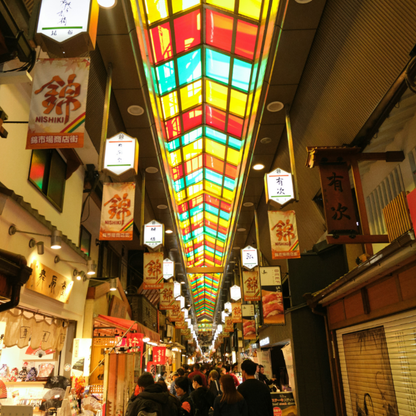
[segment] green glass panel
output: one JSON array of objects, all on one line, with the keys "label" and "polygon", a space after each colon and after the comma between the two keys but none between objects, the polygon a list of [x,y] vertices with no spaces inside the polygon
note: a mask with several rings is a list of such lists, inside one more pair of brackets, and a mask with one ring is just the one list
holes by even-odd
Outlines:
[{"label": "green glass panel", "polygon": [[205,204],[205,210],[210,213],[214,215],[218,216],[219,212],[219,209],[216,208],[211,205],[207,204]]},{"label": "green glass panel", "polygon": [[224,242],[225,242],[227,236],[226,235],[219,232],[218,233],[218,239]]},{"label": "green glass panel", "polygon": [[189,53],[177,59],[179,80],[179,84],[182,85],[190,83],[202,77],[201,51],[200,49],[197,50]]},{"label": "green glass panel", "polygon": [[218,185],[222,186],[223,178],[223,176],[209,169],[205,169],[205,173],[204,175],[206,179]]},{"label": "green glass panel", "polygon": [[233,71],[232,78],[232,83],[231,81],[232,86],[243,90],[248,92],[252,65],[243,61],[238,59],[234,59]]},{"label": "green glass panel", "polygon": [[200,127],[182,136],[182,145],[184,146],[188,144],[192,143],[198,139],[202,137],[202,127]]},{"label": "green glass panel", "polygon": [[214,237],[218,236],[217,235],[217,232],[209,227],[204,226],[205,235],[206,234],[210,235]]},{"label": "green glass panel", "polygon": [[186,211],[183,213],[179,214],[179,219],[181,222],[184,221],[189,218],[189,213],[190,212]]},{"label": "green glass panel", "polygon": [[221,218],[228,221],[230,219],[231,215],[231,214],[224,211],[220,210],[220,216],[219,214],[220,218]]},{"label": "green glass panel", "polygon": [[206,75],[211,78],[224,83],[228,84],[229,80],[230,64],[230,57],[222,53],[217,52],[207,48],[206,53]]},{"label": "green glass panel", "polygon": [[205,246],[205,250],[212,253],[213,254],[215,254],[215,252],[211,247]]},{"label": "green glass panel", "polygon": [[175,139],[175,140],[166,143],[166,149],[170,152],[177,150],[180,146],[180,142],[179,139]]},{"label": "green glass panel", "polygon": [[156,68],[157,76],[159,87],[160,94],[162,95],[176,88],[174,62],[170,61]]},{"label": "green glass panel", "polygon": [[232,191],[235,189],[235,180],[231,179],[227,177],[225,177],[224,180],[224,187]]},{"label": "green glass panel", "polygon": [[215,130],[209,127],[206,127],[205,132],[206,136],[209,137],[222,144],[226,144],[227,138],[227,136],[226,135]]},{"label": "green glass panel", "polygon": [[229,146],[237,150],[240,150],[243,145],[243,143],[242,141],[229,136],[229,140],[228,142]]},{"label": "green glass panel", "polygon": [[198,170],[186,176],[186,182],[187,186],[190,186],[200,182],[203,180],[203,170],[201,169]]},{"label": "green glass panel", "polygon": [[[203,207],[202,204],[195,207],[190,210],[190,216],[193,217],[203,211]],[[202,172],[202,169],[201,170]]]},{"label": "green glass panel", "polygon": [[178,192],[185,188],[184,182],[184,179],[182,178],[174,182],[174,188],[175,192]]}]

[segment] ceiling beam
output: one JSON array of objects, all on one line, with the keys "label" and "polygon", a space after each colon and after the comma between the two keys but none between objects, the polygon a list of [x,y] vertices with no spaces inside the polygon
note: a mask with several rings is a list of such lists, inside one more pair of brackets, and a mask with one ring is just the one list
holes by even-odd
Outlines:
[{"label": "ceiling beam", "polygon": [[222,267],[190,267],[186,268],[186,270],[187,273],[196,274],[203,274],[222,273],[224,272],[224,268]]}]

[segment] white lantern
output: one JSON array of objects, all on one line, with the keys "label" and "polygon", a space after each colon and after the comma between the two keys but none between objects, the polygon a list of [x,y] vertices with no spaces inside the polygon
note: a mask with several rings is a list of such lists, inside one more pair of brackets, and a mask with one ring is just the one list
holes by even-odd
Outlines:
[{"label": "white lantern", "polygon": [[224,324],[225,322],[225,318],[229,315],[224,311],[222,311],[221,314],[221,320]]},{"label": "white lantern", "polygon": [[224,305],[224,310],[228,311],[227,312],[227,316],[230,315],[230,314],[232,310],[232,306],[231,302],[226,302]]},{"label": "white lantern", "polygon": [[181,285],[180,283],[175,281],[174,284],[174,297],[175,299],[181,295]]},{"label": "white lantern", "polygon": [[230,288],[230,295],[232,300],[237,301],[241,299],[241,289],[239,286],[235,285]]},{"label": "white lantern", "polygon": [[178,301],[180,301],[180,307],[182,310],[185,306],[185,300],[184,296],[180,296],[175,299]]}]

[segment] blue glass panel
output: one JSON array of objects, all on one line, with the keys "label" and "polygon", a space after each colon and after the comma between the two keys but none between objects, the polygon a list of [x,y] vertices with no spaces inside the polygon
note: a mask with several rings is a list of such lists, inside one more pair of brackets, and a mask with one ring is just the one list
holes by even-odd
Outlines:
[{"label": "blue glass panel", "polygon": [[182,136],[182,145],[184,146],[193,142],[202,137],[202,127],[200,127],[196,129],[190,132],[189,132]]},{"label": "blue glass panel", "polygon": [[224,187],[232,191],[235,189],[235,180],[231,179],[227,177],[224,177]]},{"label": "blue glass panel", "polygon": [[175,139],[175,140],[166,143],[166,149],[170,152],[177,150],[180,146],[180,142],[179,139]]},{"label": "blue glass panel", "polygon": [[228,221],[230,219],[231,215],[231,214],[224,211],[220,210],[220,218],[221,218]]},{"label": "blue glass panel", "polygon": [[209,77],[224,83],[228,84],[229,80],[230,60],[229,56],[215,51],[210,49],[206,49],[206,75]]},{"label": "blue glass panel", "polygon": [[191,217],[192,217],[203,211],[203,205],[201,204],[191,209],[190,212]]},{"label": "blue glass panel", "polygon": [[226,142],[227,136],[224,134],[213,129],[209,127],[206,127],[205,130],[205,135],[209,137],[222,144],[226,144]]},{"label": "blue glass panel", "polygon": [[240,140],[238,140],[230,136],[229,137],[229,146],[238,150],[240,150],[243,145],[243,142]]},{"label": "blue glass panel", "polygon": [[205,246],[205,250],[213,254],[215,254],[215,252],[211,247],[207,246]]},{"label": "blue glass panel", "polygon": [[170,61],[156,68],[158,82],[159,90],[161,95],[176,88],[174,62]]},{"label": "blue glass panel", "polygon": [[178,192],[185,188],[184,182],[184,178],[182,178],[174,182],[174,188],[175,192]]},{"label": "blue glass panel", "polygon": [[184,241],[187,242],[191,239],[191,233],[189,233],[184,236]]},{"label": "blue glass panel", "polygon": [[[186,176],[186,182],[187,186],[190,186],[200,182],[203,180],[203,170],[201,169],[198,170]],[[202,210],[202,204],[201,206],[201,212]],[[191,214],[192,216],[194,215],[192,214]]]},{"label": "blue glass panel", "polygon": [[209,227],[204,226],[205,234],[212,235],[210,236],[216,237],[217,235],[217,231],[214,230]]},{"label": "blue glass panel", "polygon": [[177,59],[178,68],[179,82],[180,86],[181,85],[187,84],[200,78],[202,74],[201,55],[201,49],[189,53]]},{"label": "blue glass panel", "polygon": [[231,81],[232,86],[243,90],[248,92],[252,65],[248,63],[238,59],[234,59],[234,62],[232,78],[232,83]]},{"label": "blue glass panel", "polygon": [[183,213],[179,214],[179,216],[178,216],[180,221],[184,221],[189,218],[189,213],[190,212],[186,211]]},{"label": "blue glass panel", "polygon": [[218,216],[219,211],[220,210],[216,208],[209,204],[205,204],[205,210],[210,213],[214,215]]},{"label": "blue glass panel", "polygon": [[193,231],[192,231],[191,235],[192,233],[193,238],[195,238],[202,234],[203,232],[203,227],[201,227],[197,229]]},{"label": "blue glass panel", "polygon": [[219,232],[218,233],[218,239],[219,239],[225,242],[226,238],[226,235]]},{"label": "blue glass panel", "polygon": [[206,169],[205,167],[205,171],[204,175],[206,179],[220,186],[222,186],[223,178],[223,176],[209,169]]}]

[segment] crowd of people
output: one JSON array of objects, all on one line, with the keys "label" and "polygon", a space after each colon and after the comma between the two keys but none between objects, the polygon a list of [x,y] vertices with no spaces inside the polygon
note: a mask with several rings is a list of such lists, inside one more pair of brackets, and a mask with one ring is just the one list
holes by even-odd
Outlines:
[{"label": "crowd of people", "polygon": [[169,388],[165,380],[165,373],[156,383],[151,373],[145,372],[139,377],[137,387],[129,402],[125,416],[273,416],[272,399],[268,385],[269,381],[256,363],[250,360],[244,360],[241,365],[241,370],[243,381],[241,385],[236,375],[238,371],[238,364],[224,365],[220,361],[213,366],[205,363],[201,368],[200,364],[194,364],[192,370],[187,364],[172,374],[172,381]]}]

